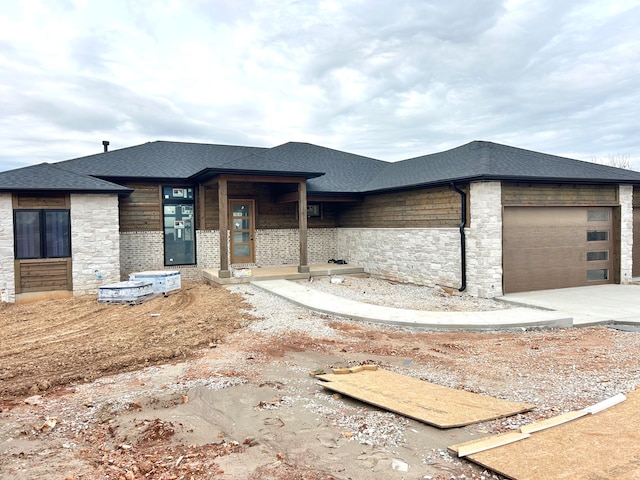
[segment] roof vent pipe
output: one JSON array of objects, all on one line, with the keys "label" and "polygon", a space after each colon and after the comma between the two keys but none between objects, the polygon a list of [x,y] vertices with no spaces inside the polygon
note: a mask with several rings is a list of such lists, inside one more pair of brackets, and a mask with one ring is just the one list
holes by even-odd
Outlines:
[{"label": "roof vent pipe", "polygon": [[104,153],[108,152],[108,147],[110,143],[111,142],[104,140],[106,141],[102,141],[102,144],[104,148]]},{"label": "roof vent pipe", "polygon": [[465,290],[467,281],[466,276],[466,248],[465,235],[466,213],[466,193],[457,187],[452,181],[450,185],[453,190],[460,195],[461,201],[461,222],[459,226],[460,236],[461,260],[461,285],[459,289],[460,293]]}]

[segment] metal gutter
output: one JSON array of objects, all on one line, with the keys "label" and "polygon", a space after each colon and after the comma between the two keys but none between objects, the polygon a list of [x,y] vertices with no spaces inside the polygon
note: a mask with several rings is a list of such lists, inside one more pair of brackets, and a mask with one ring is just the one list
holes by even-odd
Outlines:
[{"label": "metal gutter", "polygon": [[459,289],[460,293],[466,289],[466,243],[465,230],[464,232],[466,221],[466,193],[455,186],[454,181],[449,184],[453,190],[461,196],[461,222],[459,228],[460,233],[461,261],[461,285]]}]

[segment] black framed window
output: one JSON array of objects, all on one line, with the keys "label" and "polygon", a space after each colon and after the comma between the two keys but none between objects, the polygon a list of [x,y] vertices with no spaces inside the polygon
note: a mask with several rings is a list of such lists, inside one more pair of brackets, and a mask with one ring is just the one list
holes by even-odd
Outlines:
[{"label": "black framed window", "polygon": [[16,259],[59,258],[67,258],[71,256],[71,235],[70,214],[69,210],[42,209],[44,210],[14,210],[14,232],[15,246],[14,250]]},{"label": "black framed window", "polygon": [[164,264],[168,266],[173,265],[191,265],[196,263],[195,244],[195,206],[194,191],[193,187],[185,187],[163,186],[163,212],[164,234]]}]

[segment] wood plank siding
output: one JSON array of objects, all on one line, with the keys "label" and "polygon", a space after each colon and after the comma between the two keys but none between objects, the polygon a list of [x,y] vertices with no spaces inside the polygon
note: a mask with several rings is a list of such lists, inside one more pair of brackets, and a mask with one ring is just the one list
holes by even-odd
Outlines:
[{"label": "wood plank siding", "polygon": [[120,227],[120,232],[145,231],[158,231],[162,230],[162,208],[161,185],[157,184],[146,184],[139,183],[135,184],[125,184],[125,186],[134,190],[129,196],[120,198],[119,203]]},{"label": "wood plank siding", "polygon": [[15,260],[15,268],[16,294],[32,292],[50,291],[57,290],[72,290],[72,262],[71,258],[64,258],[62,259],[49,259]]},{"label": "wood plank siding", "polygon": [[613,206],[618,204],[617,185],[588,185],[566,184],[543,184],[513,183],[503,182],[502,187],[502,202],[504,206],[593,206],[597,205],[606,206]]},{"label": "wood plank siding", "polygon": [[[72,290],[72,258],[57,258],[55,259],[22,259],[14,261],[14,273],[16,294],[58,290]],[[12,201],[14,210],[27,209],[36,209],[40,210],[53,209],[70,209],[70,194],[57,194],[33,196],[18,194],[13,194]]]},{"label": "wood plank siding", "polygon": [[[257,229],[297,229],[299,225],[297,213],[297,202],[278,203],[273,201],[280,189],[280,185],[265,183],[250,183],[228,182],[228,194],[230,199],[238,198],[255,200],[256,214],[255,220]],[[207,186],[204,194],[205,204],[205,212],[204,216],[205,224],[204,229],[218,229],[219,225],[218,216],[218,191],[217,186]],[[336,226],[339,204],[322,204],[322,216],[308,218],[308,228],[332,227]]]},{"label": "wood plank siding", "polygon": [[[362,203],[344,207],[339,217],[339,226],[347,228],[451,228],[459,226],[461,213],[460,196],[447,186],[429,189],[408,191],[380,194],[367,195]],[[468,185],[460,189],[468,192]]]},{"label": "wood plank siding", "polygon": [[54,195],[47,195],[45,194],[37,197],[18,194],[14,194],[12,198],[13,206],[14,209],[70,209],[70,194]]}]

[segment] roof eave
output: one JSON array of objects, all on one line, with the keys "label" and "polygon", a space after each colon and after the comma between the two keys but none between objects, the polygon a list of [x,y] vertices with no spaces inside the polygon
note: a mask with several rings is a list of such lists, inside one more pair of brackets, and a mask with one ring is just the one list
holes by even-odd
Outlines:
[{"label": "roof eave", "polygon": [[123,196],[131,194],[133,190],[128,188],[116,189],[79,189],[57,188],[14,188],[0,187],[0,193],[31,194],[51,194],[53,193],[58,194],[62,193],[79,194],[115,194]]},{"label": "roof eave", "polygon": [[586,184],[619,184],[640,185],[640,180],[628,179],[624,180],[620,179],[603,179],[564,177],[519,176],[513,175],[492,175],[478,175],[434,180],[434,181],[388,187],[363,191],[361,193],[365,194],[382,193],[397,191],[411,190],[428,187],[436,187],[449,186],[453,183],[455,184],[476,182],[483,181],[499,181],[522,182],[543,183],[552,184],[563,183]]},{"label": "roof eave", "polygon": [[307,179],[317,178],[325,174],[324,172],[315,172],[281,171],[261,170],[253,169],[249,170],[245,169],[233,169],[207,168],[189,177],[188,180],[196,182],[200,182],[205,181],[217,175],[225,174],[254,176],[268,176],[291,177],[303,177]]}]

